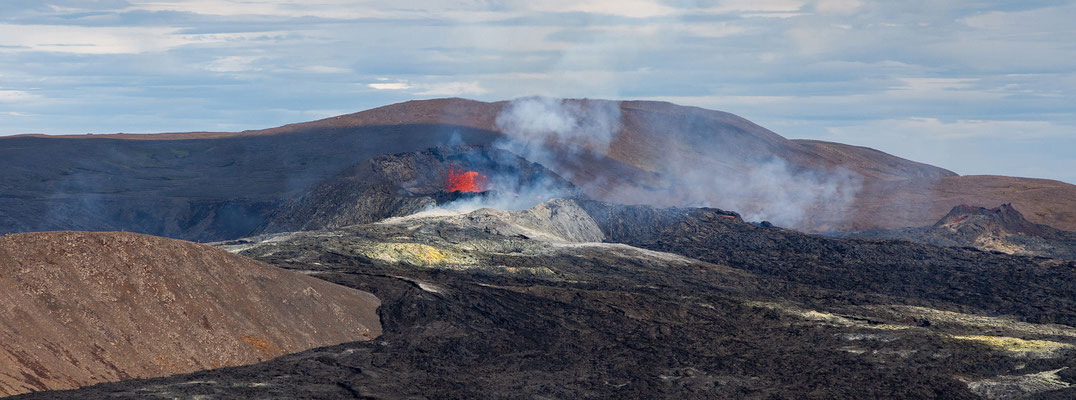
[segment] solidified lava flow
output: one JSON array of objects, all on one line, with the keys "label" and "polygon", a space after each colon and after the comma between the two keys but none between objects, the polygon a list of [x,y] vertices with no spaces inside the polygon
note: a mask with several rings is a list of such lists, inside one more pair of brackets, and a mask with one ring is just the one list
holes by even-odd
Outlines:
[{"label": "solidified lava flow", "polygon": [[486,177],[474,171],[465,171],[454,165],[449,167],[445,177],[446,185],[445,190],[449,192],[459,191],[460,192],[481,192],[486,190],[488,181]]}]

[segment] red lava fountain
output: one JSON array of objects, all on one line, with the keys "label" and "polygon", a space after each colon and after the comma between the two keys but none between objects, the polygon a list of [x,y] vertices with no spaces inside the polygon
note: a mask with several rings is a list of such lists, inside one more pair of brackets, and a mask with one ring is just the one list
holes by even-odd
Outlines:
[{"label": "red lava fountain", "polygon": [[465,171],[452,164],[449,168],[445,177],[446,185],[446,191],[451,192],[457,191],[464,192],[481,192],[487,190],[487,178],[474,171]]}]

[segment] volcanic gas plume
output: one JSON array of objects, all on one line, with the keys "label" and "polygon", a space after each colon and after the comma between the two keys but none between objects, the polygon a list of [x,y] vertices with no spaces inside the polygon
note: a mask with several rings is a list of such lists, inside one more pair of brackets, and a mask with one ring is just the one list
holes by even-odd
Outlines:
[{"label": "volcanic gas plume", "polygon": [[448,170],[445,176],[445,190],[448,192],[482,192],[487,190],[488,186],[488,181],[487,177],[474,171],[466,171],[456,165],[451,165]]}]

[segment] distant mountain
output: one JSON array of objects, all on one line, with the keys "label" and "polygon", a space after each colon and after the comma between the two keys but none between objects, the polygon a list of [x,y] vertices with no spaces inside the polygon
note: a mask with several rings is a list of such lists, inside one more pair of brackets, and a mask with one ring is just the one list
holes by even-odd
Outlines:
[{"label": "distant mountain", "polygon": [[1076,259],[1076,232],[1064,231],[1045,225],[1031,223],[1010,204],[1003,204],[996,208],[990,209],[963,204],[955,207],[946,215],[931,226],[891,230],[874,230],[857,232],[841,236],[876,239],[897,239],[947,247],[968,247],[1009,254],[1068,259]]},{"label": "distant mountain", "polygon": [[246,235],[265,223],[268,215],[284,201],[362,161],[379,154],[421,150],[448,142],[458,132],[467,142],[490,143],[498,136],[495,132],[440,125],[399,125],[391,126],[359,126],[330,129],[312,128],[301,132],[282,134],[228,134],[100,135],[69,137],[0,137],[0,232],[16,232],[62,230],[129,231],[199,241],[225,240]]},{"label": "distant mountain", "polygon": [[[17,136],[0,138],[0,233],[64,229],[132,231],[202,241],[236,238],[256,231],[278,207],[312,187],[375,155],[418,151],[441,145],[495,145],[509,149],[562,175],[594,199],[661,206],[704,205],[736,210],[751,220],[768,219],[781,225],[808,231],[887,229],[929,225],[956,204],[1011,204],[1027,212],[1028,221],[1076,231],[1076,185],[1038,179],[987,176],[959,176],[947,170],[907,160],[867,148],[817,141],[790,140],[730,113],[649,101],[556,100],[553,105],[568,113],[533,117],[543,124],[519,126],[520,119],[503,118],[506,112],[522,110],[511,102],[488,103],[454,98],[406,102],[321,120],[256,131],[181,133],[146,135]],[[597,131],[605,126],[587,126],[589,118],[611,120],[607,141],[573,137],[581,143],[558,145],[528,129],[563,122],[564,116],[580,118],[567,128]]]},{"label": "distant mountain", "polygon": [[376,309],[381,302],[370,293],[339,286],[295,272],[287,271],[204,245],[131,233],[48,232],[0,236],[0,347],[0,396],[36,391],[77,388],[101,382],[164,376],[213,368],[250,364],[321,346],[374,339],[382,333]]}]

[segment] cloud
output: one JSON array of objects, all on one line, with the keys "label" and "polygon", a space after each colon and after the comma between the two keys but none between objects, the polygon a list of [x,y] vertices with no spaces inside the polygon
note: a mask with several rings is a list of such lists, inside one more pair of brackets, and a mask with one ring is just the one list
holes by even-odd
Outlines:
[{"label": "cloud", "polygon": [[658,1],[650,0],[601,0],[587,1],[557,0],[546,0],[548,1],[526,2],[528,8],[533,11],[550,12],[580,12],[622,16],[636,18],[642,18],[666,16],[679,12],[676,8],[667,6]]},{"label": "cloud", "polygon": [[255,42],[274,39],[270,32],[196,34],[182,34],[180,28],[163,26],[157,27],[110,27],[62,25],[34,25],[0,24],[0,46],[9,48],[9,51],[38,51],[58,53],[93,54],[132,54],[165,51],[187,45],[209,45],[223,43],[248,41]]},{"label": "cloud", "polygon": [[971,78],[933,78],[913,77],[899,78],[902,85],[893,88],[893,90],[899,90],[919,92],[934,92],[939,91],[965,89],[970,87],[979,79]]},{"label": "cloud", "polygon": [[477,95],[488,93],[488,90],[482,87],[480,83],[473,81],[426,82],[420,83],[414,83],[406,81],[401,81],[389,82],[387,78],[381,78],[379,82],[366,84],[367,87],[378,90],[407,91],[420,96],[448,96]]},{"label": "cloud", "polygon": [[801,0],[727,0],[722,1],[715,5],[711,5],[695,10],[700,12],[712,14],[743,13],[754,15],[777,14],[797,13],[807,4]]},{"label": "cloud", "polygon": [[67,53],[94,54],[110,54],[133,53],[163,50],[191,42],[178,35],[173,35],[179,29],[170,27],[91,27],[73,26],[0,24],[0,45],[30,50]]},{"label": "cloud", "polygon": [[366,85],[369,87],[378,90],[402,90],[409,89],[412,87],[410,84],[402,82],[381,82],[377,83],[371,83]]},{"label": "cloud", "polygon": [[324,16],[332,11],[343,12],[348,10],[348,1],[320,1],[310,5],[313,7],[302,7],[302,2],[275,0],[250,1],[244,0],[195,0],[161,1],[132,0],[128,10],[165,11],[173,11],[222,16],[261,15],[292,16],[296,17],[307,16]]},{"label": "cloud", "polygon": [[998,10],[972,14],[958,19],[958,22],[970,27],[990,32],[1007,31],[1017,31],[1021,32],[1047,34],[1061,30],[1071,30],[1071,16],[1076,10],[1076,4],[1069,2],[1048,2],[1053,7],[1034,7],[1029,10]]},{"label": "cloud", "polygon": [[235,72],[256,71],[261,69],[254,64],[258,61],[265,58],[260,56],[230,56],[219,58],[207,64],[204,69],[215,72]]},{"label": "cloud", "polygon": [[315,2],[298,0],[173,0],[169,1],[147,0],[130,0],[130,5],[121,11],[176,12],[234,18],[267,17],[301,18],[314,17],[335,20],[360,19],[394,19],[399,20],[446,19],[459,22],[473,22],[492,21],[521,16],[521,13],[508,10],[486,10],[481,2],[446,2],[434,0],[417,0],[408,2],[406,6],[397,3],[380,1],[330,0],[319,0]]},{"label": "cloud", "polygon": [[473,95],[479,95],[490,92],[484,88],[477,82],[472,81],[470,82],[447,82],[424,84],[415,86],[423,90],[416,92],[417,95],[428,96],[450,96]]},{"label": "cloud", "polygon": [[933,117],[912,117],[903,119],[890,119],[875,121],[867,125],[829,128],[829,132],[838,137],[848,138],[861,137],[865,135],[885,135],[893,137],[901,137],[918,142],[922,140],[939,141],[958,139],[986,139],[1033,140],[1046,138],[1071,137],[1076,130],[1071,127],[1060,126],[1049,121],[989,120],[958,120],[946,122]]},{"label": "cloud", "polygon": [[660,39],[664,35],[680,35],[697,38],[719,38],[741,34],[748,31],[748,27],[727,21],[720,22],[669,24],[656,24],[624,25],[606,26],[593,28],[593,32],[601,32],[602,34],[617,35],[621,37],[632,37],[637,40],[643,36],[649,40]]},{"label": "cloud", "polygon": [[849,15],[857,11],[863,4],[863,2],[859,0],[818,0],[813,9],[822,14],[841,15]]},{"label": "cloud", "polygon": [[[37,97],[31,93],[25,91],[15,90],[10,90],[0,89],[0,102],[16,102],[29,100]],[[17,115],[22,114],[15,112],[10,112],[9,115]]]},{"label": "cloud", "polygon": [[320,65],[310,65],[302,68],[303,71],[322,74],[343,74],[353,72],[351,69],[339,67]]}]

